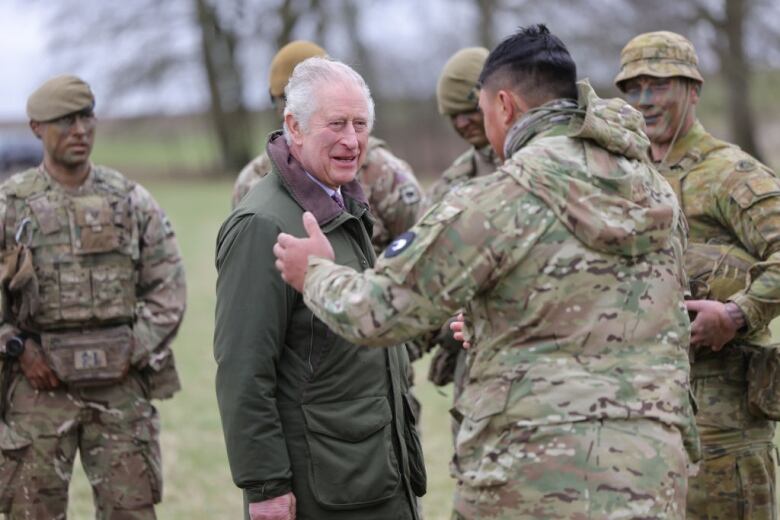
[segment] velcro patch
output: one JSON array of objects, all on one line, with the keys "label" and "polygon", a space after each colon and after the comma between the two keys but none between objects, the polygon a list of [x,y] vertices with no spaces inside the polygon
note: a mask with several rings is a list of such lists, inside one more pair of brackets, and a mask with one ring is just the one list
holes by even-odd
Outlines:
[{"label": "velcro patch", "polygon": [[74,367],[78,370],[86,370],[98,368],[103,368],[107,366],[107,360],[105,352],[100,349],[80,350],[74,352]]},{"label": "velcro patch", "polygon": [[413,242],[416,236],[414,232],[410,231],[407,231],[395,238],[384,251],[384,257],[388,258],[392,258],[398,255],[409,247]]},{"label": "velcro patch", "polygon": [[760,177],[756,178],[748,179],[747,183],[751,191],[758,197],[770,194],[776,192],[780,192],[780,186],[778,183],[777,179],[770,177]]}]

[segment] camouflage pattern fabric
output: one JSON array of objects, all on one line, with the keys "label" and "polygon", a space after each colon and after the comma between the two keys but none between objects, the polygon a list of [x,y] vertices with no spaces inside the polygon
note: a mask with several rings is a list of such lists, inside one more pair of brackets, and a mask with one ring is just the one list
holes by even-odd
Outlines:
[{"label": "camouflage pattern fabric", "polygon": [[[730,518],[776,519],[774,492],[766,493],[767,486],[775,480],[774,462],[770,463],[775,429],[774,422],[752,415],[748,407],[748,370],[751,354],[756,349],[773,348],[768,328],[769,322],[780,313],[780,182],[770,170],[734,145],[715,139],[697,121],[688,132],[675,143],[661,171],[677,192],[690,227],[690,242],[733,246],[759,261],[749,267],[745,288],[729,297],[744,312],[748,329],[717,353],[704,349],[696,350],[692,370],[692,384],[699,407],[697,416],[704,457],[698,476],[692,477],[688,509],[689,519]],[[749,516],[730,516],[735,509],[754,512]]]},{"label": "camouflage pattern fabric", "polygon": [[[421,188],[410,166],[392,154],[383,141],[370,136],[365,162],[358,173],[357,178],[367,197],[372,215],[375,219],[372,241],[376,252],[380,252],[391,242],[394,237],[405,231],[413,225],[418,217],[423,200]],[[271,164],[267,154],[263,153],[248,164],[240,173],[234,186],[231,202],[233,208],[259,180],[270,172]]]},{"label": "camouflage pattern fabric", "polygon": [[77,446],[92,483],[101,518],[154,518],[153,504],[159,501],[160,480],[158,430],[150,398],[168,398],[181,388],[170,346],[183,316],[186,298],[184,271],[174,233],[164,212],[145,189],[112,170],[95,165],[79,190],[66,190],[39,167],[16,175],[0,187],[0,252],[5,256],[15,249],[15,233],[25,221],[21,238],[30,248],[39,289],[40,309],[24,321],[14,314],[15,307],[3,309],[4,322],[0,326],[0,337],[20,329],[43,336],[78,330],[85,342],[120,324],[132,325],[129,351],[131,367],[129,373],[121,382],[85,389],[63,386],[48,392],[34,391],[20,374],[6,414],[7,423],[0,423],[0,488],[14,492],[0,500],[0,512],[13,511],[12,518],[64,518],[70,468]]},{"label": "camouflage pattern fabric", "polygon": [[433,184],[428,190],[426,200],[427,208],[437,203],[452,189],[463,183],[476,177],[492,174],[500,164],[497,155],[489,145],[479,150],[471,147],[454,161]]},{"label": "camouflage pattern fabric", "polygon": [[65,519],[68,489],[75,456],[78,449],[86,473],[93,486],[98,520],[113,519],[143,520],[155,518],[153,505],[161,500],[162,478],[159,442],[159,420],[156,410],[146,398],[143,384],[138,377],[128,377],[121,383],[105,388],[69,392],[63,389],[41,392],[34,390],[20,372],[12,385],[11,410],[1,428],[8,428],[29,441],[22,449],[6,450],[7,446],[2,446],[0,475],[13,475],[0,490],[0,502],[13,519]]},{"label": "camouflage pattern fabric", "polygon": [[[459,484],[455,504],[494,489],[537,455],[523,442],[512,443],[501,457],[488,451],[506,436],[530,436],[537,428],[628,424],[666,425],[675,441],[656,456],[648,451],[648,464],[654,467],[641,488],[653,499],[602,486],[603,496],[587,497],[590,516],[605,517],[611,504],[625,500],[637,507],[638,515],[672,509],[687,480],[682,467],[685,445],[694,459],[698,458],[698,440],[689,399],[688,319],[683,302],[682,252],[685,240],[684,221],[672,189],[646,161],[649,143],[642,132],[642,115],[619,100],[599,100],[588,84],[580,84],[580,106],[567,101],[551,102],[522,117],[509,134],[510,158],[496,173],[461,185],[432,207],[410,231],[394,240],[373,268],[362,272],[311,256],[303,293],[308,307],[334,331],[359,345],[389,345],[441,326],[458,308],[465,308],[472,322],[467,335],[473,343],[468,382],[454,409],[463,418],[451,471]],[[584,480],[593,475],[584,455],[573,453],[584,466],[574,463],[565,470]],[[473,510],[459,512],[467,518],[489,518],[493,505],[476,503]],[[520,519],[528,505],[507,503],[501,514]],[[545,468],[532,478],[553,482],[563,475]],[[653,478],[672,471],[678,484]],[[557,495],[562,505],[569,498],[563,494]]]},{"label": "camouflage pattern fabric", "polygon": [[619,87],[622,82],[642,75],[646,75],[660,78],[683,77],[703,83],[704,81],[699,71],[698,60],[694,47],[690,41],[681,35],[667,31],[659,31],[637,35],[622,49],[620,70],[614,81],[615,85]]},{"label": "camouflage pattern fabric", "polygon": [[[516,520],[520,519],[577,520],[592,518],[681,520],[685,518],[686,460],[678,431],[653,420],[630,421],[600,421],[541,426],[530,428],[511,426],[492,432],[490,444],[466,442],[460,444],[457,460],[477,457],[494,459],[490,484],[475,489],[463,483],[459,484],[452,520]],[[461,435],[469,434],[470,424],[463,427]]]}]

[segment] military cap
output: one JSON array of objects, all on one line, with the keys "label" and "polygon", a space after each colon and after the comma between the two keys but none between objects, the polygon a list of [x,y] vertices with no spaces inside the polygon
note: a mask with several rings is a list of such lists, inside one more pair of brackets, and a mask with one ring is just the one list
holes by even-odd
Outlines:
[{"label": "military cap", "polygon": [[614,81],[615,85],[619,88],[622,82],[642,75],[664,78],[675,77],[684,77],[703,83],[703,79],[698,68],[698,58],[693,45],[689,40],[678,34],[667,31],[659,31],[637,35],[622,49],[620,70]]},{"label": "military cap", "polygon": [[297,64],[306,59],[312,57],[324,57],[327,55],[326,51],[319,46],[311,42],[303,40],[298,40],[289,43],[282,47],[276,54],[271,63],[269,78],[269,86],[270,94],[275,97],[284,95],[284,90],[294,69]]},{"label": "military cap", "polygon": [[27,102],[27,114],[29,119],[37,121],[49,121],[71,113],[94,107],[95,101],[94,96],[88,84],[78,77],[70,75],[61,75],[48,80],[30,95]]},{"label": "military cap", "polygon": [[463,48],[454,54],[446,63],[438,80],[436,92],[439,113],[443,115],[452,115],[477,109],[478,103],[478,89],[477,85],[480,74],[489,53],[487,49],[479,47]]}]

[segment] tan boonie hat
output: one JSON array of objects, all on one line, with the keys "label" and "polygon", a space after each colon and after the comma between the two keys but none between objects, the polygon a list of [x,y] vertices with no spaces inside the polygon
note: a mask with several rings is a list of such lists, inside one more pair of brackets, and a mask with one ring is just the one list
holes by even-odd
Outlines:
[{"label": "tan boonie hat", "polygon": [[665,78],[680,76],[704,83],[698,67],[698,58],[693,45],[689,40],[678,34],[667,31],[659,31],[641,34],[632,39],[622,50],[620,70],[614,81],[615,85],[620,88],[623,81],[643,75]]},{"label": "tan boonie hat", "polygon": [[476,110],[478,106],[478,89],[477,85],[480,74],[489,53],[487,49],[479,47],[463,48],[448,59],[438,80],[436,91],[439,114],[451,116],[460,113]]},{"label": "tan boonie hat", "polygon": [[282,96],[285,88],[294,69],[297,64],[306,59],[312,57],[324,57],[327,55],[326,51],[319,46],[309,41],[302,40],[298,40],[289,43],[282,47],[276,54],[271,63],[269,77],[269,90],[271,95],[275,97]]},{"label": "tan boonie hat", "polygon": [[30,95],[27,102],[27,114],[30,120],[41,121],[49,121],[71,113],[94,107],[95,102],[93,94],[88,84],[76,76],[68,75],[62,75],[49,79]]}]

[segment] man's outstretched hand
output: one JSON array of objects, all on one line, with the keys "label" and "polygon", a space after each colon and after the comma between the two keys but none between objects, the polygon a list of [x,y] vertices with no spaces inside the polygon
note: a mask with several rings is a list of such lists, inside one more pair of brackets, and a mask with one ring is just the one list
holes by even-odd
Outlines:
[{"label": "man's outstretched hand", "polygon": [[335,259],[334,251],[329,241],[320,228],[313,214],[306,211],[303,215],[303,225],[309,237],[303,238],[297,238],[286,233],[280,233],[274,246],[273,251],[277,259],[275,265],[280,272],[283,279],[299,292],[303,292],[303,286],[308,264],[308,259],[310,255],[316,256],[331,260]]}]

